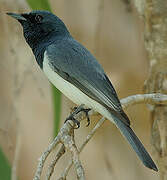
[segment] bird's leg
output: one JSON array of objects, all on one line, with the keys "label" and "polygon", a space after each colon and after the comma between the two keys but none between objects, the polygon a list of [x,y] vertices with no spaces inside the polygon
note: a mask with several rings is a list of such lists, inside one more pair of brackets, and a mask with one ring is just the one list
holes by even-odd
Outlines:
[{"label": "bird's leg", "polygon": [[90,123],[90,119],[88,113],[91,109],[89,108],[87,109],[83,108],[83,105],[79,105],[81,106],[75,107],[73,108],[74,112],[71,113],[69,117],[67,117],[64,123],[65,123],[69,120],[73,121],[76,125],[77,123],[77,128],[76,128],[77,130],[80,126],[80,122],[76,119],[74,117],[75,115],[83,111],[86,115],[88,124],[87,125],[88,127]]},{"label": "bird's leg", "polygon": [[65,123],[69,120],[73,121],[76,125],[77,123],[77,128],[76,128],[77,130],[80,126],[80,122],[76,119],[75,120],[74,116],[79,113],[82,108],[83,110],[83,106],[85,105],[81,104],[80,106],[74,108],[74,111],[69,115],[71,116],[67,117],[64,123]]},{"label": "bird's leg", "polygon": [[80,122],[76,119],[74,118],[72,114],[68,117],[67,117],[64,123],[65,123],[69,120],[73,121],[76,125],[77,123],[77,127],[74,129],[78,129],[80,126]]},{"label": "bird's leg", "polygon": [[85,114],[87,119],[87,123],[86,127],[88,127],[90,125],[90,121],[89,114],[88,114],[91,109],[89,108],[85,109],[82,109],[82,110]]},{"label": "bird's leg", "polygon": [[[88,114],[91,109],[89,108],[85,109],[87,108],[80,108],[76,114],[77,114],[83,111],[85,113],[87,120],[88,124],[87,122],[86,128],[87,127],[90,125],[90,121],[89,114]],[[79,107],[75,107],[73,109],[75,110]]]}]

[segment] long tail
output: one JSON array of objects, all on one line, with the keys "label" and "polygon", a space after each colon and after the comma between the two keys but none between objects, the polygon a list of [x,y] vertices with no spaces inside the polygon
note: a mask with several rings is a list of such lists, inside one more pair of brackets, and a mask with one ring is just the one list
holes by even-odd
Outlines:
[{"label": "long tail", "polygon": [[[123,135],[125,137],[132,147],[137,154],[139,158],[143,163],[145,166],[149,168],[155,170],[153,171],[158,171],[158,169],[150,156],[146,150],[143,145],[133,131],[130,127],[130,125],[126,124],[123,119],[123,122],[121,119],[120,121],[120,117],[121,116],[114,113],[113,115],[113,113],[111,114],[115,123],[115,124],[121,132]],[[123,117],[121,117],[121,118],[125,118]]]}]

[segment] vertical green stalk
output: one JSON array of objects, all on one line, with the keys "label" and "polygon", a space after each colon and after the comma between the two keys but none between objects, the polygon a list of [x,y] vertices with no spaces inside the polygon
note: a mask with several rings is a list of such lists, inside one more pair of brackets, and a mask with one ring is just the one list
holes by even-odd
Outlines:
[{"label": "vertical green stalk", "polygon": [[[61,109],[61,94],[59,90],[57,89],[52,85],[51,89],[52,89],[53,104],[54,112],[54,137],[58,134],[60,121]],[[49,3],[48,0],[27,0],[27,2],[32,9],[35,10],[46,10],[51,11],[51,8]]]},{"label": "vertical green stalk", "polygon": [[11,168],[8,161],[5,156],[0,147],[0,180],[10,180],[11,178]]},{"label": "vertical green stalk", "polygon": [[60,122],[61,114],[61,92],[56,88],[52,85],[52,92],[53,100],[54,116],[54,137],[58,134]]}]

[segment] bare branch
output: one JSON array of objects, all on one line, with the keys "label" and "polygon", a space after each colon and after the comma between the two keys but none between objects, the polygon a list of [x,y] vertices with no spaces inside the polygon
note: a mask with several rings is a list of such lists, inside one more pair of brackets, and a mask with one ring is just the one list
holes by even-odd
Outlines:
[{"label": "bare branch", "polygon": [[49,146],[47,150],[43,153],[39,160],[39,161],[35,175],[33,179],[34,180],[40,180],[44,164],[48,156],[51,152],[56,146],[59,142],[60,137],[58,135],[54,140]]},{"label": "bare branch", "polygon": [[[89,141],[93,136],[97,130],[101,127],[105,120],[104,116],[103,119],[102,117],[93,129],[88,135],[83,143],[79,149],[79,153],[80,153]],[[72,166],[73,162],[74,161],[70,160],[67,166],[59,179],[59,180],[63,179],[61,180],[65,180],[67,175],[69,171]]]},{"label": "bare branch", "polygon": [[56,164],[60,158],[65,152],[65,148],[63,144],[55,157],[49,166],[48,171],[46,176],[46,180],[50,180],[51,177],[54,171],[54,168]]},{"label": "bare branch", "polygon": [[79,159],[79,153],[75,144],[73,144],[70,148],[70,150],[72,154],[72,158],[76,171],[77,175],[77,179],[80,180],[85,180],[85,177],[84,170]]},{"label": "bare branch", "polygon": [[[80,174],[78,173],[82,172],[82,169],[78,167],[81,167],[79,159],[76,162],[77,157],[76,152],[77,152],[73,146],[71,149],[71,145],[75,144],[73,138],[73,134],[74,126],[75,126],[73,122],[67,121],[60,130],[57,136],[53,141],[48,147],[47,149],[42,155],[39,160],[39,161],[35,175],[33,179],[34,180],[40,180],[42,172],[44,165],[45,162],[48,156],[56,146],[60,143],[62,143],[65,147],[66,149],[70,150],[73,156],[73,160],[75,160],[75,164],[77,169],[76,168],[79,178],[80,176]],[[79,109],[84,107],[84,105],[81,105],[72,113],[78,120],[79,121],[83,120],[83,117],[85,117],[85,114],[83,113],[78,113]]]},{"label": "bare branch", "polygon": [[133,105],[145,103],[146,104],[153,104],[151,105],[162,104],[160,105],[165,104],[167,104],[167,95],[166,95],[159,93],[155,93],[151,94],[141,94],[129,96],[125,98],[124,97],[121,101],[121,105],[122,103],[123,108],[126,108]]},{"label": "bare branch", "polygon": [[[105,120],[103,116],[93,129],[88,135],[79,149],[76,148],[74,137],[74,127],[75,125],[72,121],[68,121],[63,125],[54,141],[49,145],[48,149],[44,152],[40,158],[35,176],[33,180],[40,180],[41,175],[44,164],[48,156],[51,152],[59,143],[63,144],[61,148],[58,152],[56,156],[49,167],[48,172],[45,180],[49,180],[51,176],[53,173],[54,167],[60,158],[65,152],[65,148],[66,149],[71,152],[72,156],[72,160],[70,160],[68,165],[63,172],[60,177],[59,180],[65,180],[68,173],[73,163],[74,163],[75,168],[78,180],[83,180],[85,179],[84,170],[81,163],[79,159],[79,154],[90,140],[98,129],[100,128]],[[167,104],[167,95],[161,94],[157,93],[159,94],[142,94],[130,96],[121,100],[121,103],[124,108],[126,108],[129,106],[143,103],[155,105],[156,104]],[[80,105],[72,114],[79,122],[85,118],[86,117],[84,112],[77,113],[84,107],[84,105]],[[89,112],[89,115],[96,114],[93,110]]]},{"label": "bare branch", "polygon": [[105,120],[104,116],[103,119],[102,117],[93,129],[88,135],[83,143],[79,149],[79,152],[81,152],[86,145],[93,136],[97,130],[101,127]]}]

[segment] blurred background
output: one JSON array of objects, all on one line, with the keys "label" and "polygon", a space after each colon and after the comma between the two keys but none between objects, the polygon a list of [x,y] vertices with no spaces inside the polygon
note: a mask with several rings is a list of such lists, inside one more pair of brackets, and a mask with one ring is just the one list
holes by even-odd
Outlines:
[{"label": "blurred background", "polygon": [[[37,161],[41,154],[46,148],[53,138],[53,115],[54,109],[52,99],[53,97],[50,84],[38,66],[32,54],[31,50],[25,42],[20,24],[13,19],[7,16],[5,12],[28,12],[31,10],[28,4],[23,0],[0,0],[0,116],[0,148],[9,163],[15,162],[18,166],[17,170],[19,179],[24,180],[32,179],[36,169]],[[101,64],[112,82],[120,98],[135,94],[143,93],[143,87],[148,71],[148,63],[143,41],[143,24],[132,5],[127,5],[125,0],[50,0],[49,2],[53,13],[60,17],[65,23],[69,29],[72,35],[93,53]],[[159,179],[158,174],[144,167],[128,144],[123,138],[114,125],[107,121],[88,144],[81,154],[81,160],[85,169],[87,179],[106,180],[110,179],[117,180],[142,180],[140,179],[154,180]],[[151,154],[149,112],[145,105],[136,105],[125,110],[131,120],[132,127],[147,149]],[[87,123],[83,122],[80,129],[75,131],[77,144],[80,144],[99,119],[99,118],[92,118],[91,124],[88,128],[84,127]],[[61,98],[61,126],[70,112],[70,108],[75,105],[62,95]],[[57,179],[68,162],[70,155],[65,155],[58,164],[52,179]],[[72,168],[68,176],[69,180],[77,179]],[[14,158],[16,143],[19,148],[17,160]],[[2,174],[4,166],[0,163],[0,174]],[[8,175],[6,174],[6,180]]]}]

